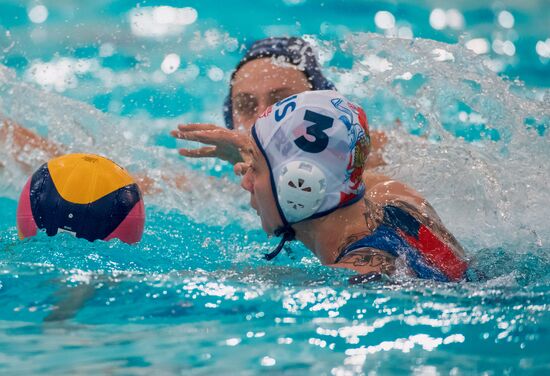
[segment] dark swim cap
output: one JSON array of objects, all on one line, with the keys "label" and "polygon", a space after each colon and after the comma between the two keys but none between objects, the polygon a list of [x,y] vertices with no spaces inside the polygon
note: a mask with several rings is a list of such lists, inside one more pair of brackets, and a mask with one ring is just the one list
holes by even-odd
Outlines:
[{"label": "dark swim cap", "polygon": [[230,88],[229,93],[224,103],[224,120],[227,128],[233,129],[234,125],[232,119],[232,102],[231,97],[232,85],[232,81],[236,72],[245,64],[250,61],[261,58],[270,57],[285,57],[287,62],[298,67],[299,70],[303,71],[311,85],[313,90],[336,90],[334,84],[324,77],[313,50],[309,44],[301,38],[293,37],[272,37],[260,40],[253,43],[237,66],[231,77]]}]

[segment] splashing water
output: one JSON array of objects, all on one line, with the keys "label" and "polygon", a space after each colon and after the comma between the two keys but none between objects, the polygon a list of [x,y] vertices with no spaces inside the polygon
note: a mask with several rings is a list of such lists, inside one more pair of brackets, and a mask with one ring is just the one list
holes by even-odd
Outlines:
[{"label": "splashing water", "polygon": [[[550,143],[547,129],[550,123],[550,94],[546,91],[536,92],[521,88],[521,83],[506,81],[493,73],[482,59],[459,44],[451,45],[423,39],[408,40],[384,37],[372,34],[357,34],[343,42],[342,48],[351,51],[356,61],[352,69],[339,77],[339,90],[363,100],[372,125],[392,129],[385,155],[388,165],[384,170],[388,175],[407,182],[424,194],[449,226],[462,241],[475,248],[492,247],[508,245],[522,249],[548,247],[550,238],[545,219],[550,213],[545,203],[550,202],[550,192],[547,188],[549,171],[546,164],[550,156]],[[415,138],[403,133],[403,129],[419,136]]]}]

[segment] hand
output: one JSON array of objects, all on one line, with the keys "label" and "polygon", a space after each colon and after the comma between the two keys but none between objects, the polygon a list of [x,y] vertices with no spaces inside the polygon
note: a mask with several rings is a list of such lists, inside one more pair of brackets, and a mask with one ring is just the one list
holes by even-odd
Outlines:
[{"label": "hand", "polygon": [[209,145],[194,149],[183,148],[179,149],[179,154],[184,156],[193,158],[214,157],[227,161],[235,165],[240,162],[244,161],[243,153],[247,151],[250,147],[250,138],[248,135],[216,126],[212,124],[198,124],[179,125],[177,130],[171,132],[171,136],[181,139],[199,142]]}]

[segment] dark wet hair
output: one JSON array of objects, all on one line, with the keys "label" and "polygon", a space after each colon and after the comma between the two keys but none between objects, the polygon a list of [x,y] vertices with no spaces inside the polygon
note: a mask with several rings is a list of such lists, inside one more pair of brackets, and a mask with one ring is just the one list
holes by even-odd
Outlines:
[{"label": "dark wet hair", "polygon": [[232,117],[232,101],[231,97],[232,87],[232,83],[235,73],[245,64],[250,61],[261,58],[270,57],[285,57],[287,62],[296,66],[303,71],[311,85],[312,90],[335,90],[334,84],[324,77],[313,50],[309,44],[301,38],[293,37],[271,37],[265,39],[259,40],[253,43],[248,50],[237,66],[231,77],[229,93],[225,99],[223,111],[226,127],[230,129],[234,128]]}]

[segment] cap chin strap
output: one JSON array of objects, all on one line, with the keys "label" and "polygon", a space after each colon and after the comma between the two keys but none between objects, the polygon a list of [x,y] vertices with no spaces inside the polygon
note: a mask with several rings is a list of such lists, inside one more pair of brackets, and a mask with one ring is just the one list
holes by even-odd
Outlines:
[{"label": "cap chin strap", "polygon": [[286,242],[291,241],[295,239],[295,232],[290,225],[286,225],[279,228],[274,232],[275,236],[282,236],[281,240],[277,247],[270,253],[264,254],[264,258],[269,261],[275,258],[281,251]]}]

